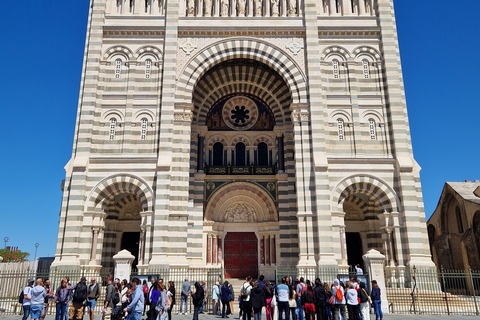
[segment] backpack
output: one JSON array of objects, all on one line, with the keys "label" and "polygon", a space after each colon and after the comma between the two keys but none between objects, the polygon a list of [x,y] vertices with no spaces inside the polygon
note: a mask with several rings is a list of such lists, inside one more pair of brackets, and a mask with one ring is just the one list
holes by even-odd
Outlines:
[{"label": "backpack", "polygon": [[244,284],[241,289],[240,294],[242,300],[244,300],[248,299],[248,297],[247,290],[250,285],[248,284],[247,288],[246,286],[245,288],[245,284]]},{"label": "backpack", "polygon": [[72,301],[75,302],[79,303],[83,303],[86,298],[87,294],[87,285],[82,282],[81,282],[76,285],[75,292],[74,292]]},{"label": "backpack", "polygon": [[22,304],[23,304],[24,297],[24,293],[23,289],[20,295],[19,294],[18,302]]},{"label": "backpack", "polygon": [[301,284],[302,288],[301,296],[302,295],[303,297],[303,293],[307,290],[307,286],[303,284]]},{"label": "backpack", "polygon": [[341,301],[343,300],[343,294],[341,290],[341,288],[339,285],[338,289],[335,285],[336,292],[335,296],[336,300],[340,302]]},{"label": "backpack", "polygon": [[120,297],[117,291],[114,296],[114,298],[112,302],[114,306],[118,304],[120,301]]}]

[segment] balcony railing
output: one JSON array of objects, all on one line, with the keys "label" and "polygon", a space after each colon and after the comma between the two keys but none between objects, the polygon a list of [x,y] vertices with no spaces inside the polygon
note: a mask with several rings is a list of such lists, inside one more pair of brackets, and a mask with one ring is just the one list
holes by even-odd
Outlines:
[{"label": "balcony railing", "polygon": [[276,166],[207,166],[205,171],[207,175],[274,175],[278,172]]}]

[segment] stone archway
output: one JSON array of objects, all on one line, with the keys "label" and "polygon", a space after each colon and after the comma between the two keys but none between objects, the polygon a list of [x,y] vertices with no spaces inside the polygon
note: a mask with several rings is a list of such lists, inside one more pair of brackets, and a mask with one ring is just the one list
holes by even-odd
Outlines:
[{"label": "stone archway", "polygon": [[[225,277],[242,277],[246,275],[256,276],[259,271],[266,274],[273,273],[277,259],[277,238],[279,231],[278,213],[274,202],[268,192],[255,184],[246,182],[232,182],[218,189],[210,198],[205,208],[204,223],[204,231],[206,242],[206,265],[220,265],[225,267]],[[246,258],[250,259],[248,263],[242,259]]]}]

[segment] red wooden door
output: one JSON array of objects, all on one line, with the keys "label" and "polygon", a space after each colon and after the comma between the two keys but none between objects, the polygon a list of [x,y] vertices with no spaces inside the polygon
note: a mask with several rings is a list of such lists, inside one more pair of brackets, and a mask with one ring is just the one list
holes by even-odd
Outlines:
[{"label": "red wooden door", "polygon": [[258,242],[255,233],[239,232],[228,232],[225,238],[224,245],[224,256],[225,278],[244,278],[251,275],[254,278],[258,277]]}]

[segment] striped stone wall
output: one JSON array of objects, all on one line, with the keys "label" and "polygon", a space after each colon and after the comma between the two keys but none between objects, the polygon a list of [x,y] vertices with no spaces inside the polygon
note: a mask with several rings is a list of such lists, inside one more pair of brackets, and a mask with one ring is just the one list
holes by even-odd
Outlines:
[{"label": "striped stone wall", "polygon": [[[345,1],[340,8],[333,8],[334,1],[304,0],[297,14],[281,17],[229,17],[185,16],[185,2],[151,1],[143,8],[134,0],[134,7],[120,7],[110,0],[91,0],[72,157],[67,166],[54,267],[75,266],[112,267],[112,257],[120,248],[122,232],[140,232],[145,241],[139,268],[156,268],[168,266],[206,266],[207,235],[221,241],[227,230],[219,230],[213,221],[206,221],[205,213],[216,208],[205,199],[207,179],[230,179],[244,183],[267,180],[275,183],[277,196],[269,207],[279,218],[264,227],[260,223],[250,227],[260,237],[275,235],[276,266],[298,266],[302,270],[347,268],[345,233],[359,232],[364,251],[374,248],[387,255],[400,270],[405,266],[431,266],[427,239],[418,165],[413,158],[392,0]],[[267,135],[273,163],[277,164],[279,151],[275,137],[284,139],[285,171],[271,176],[209,176],[197,170],[198,162],[207,162],[208,152],[199,160],[198,136],[230,141],[229,153],[240,138],[236,130],[223,135],[208,130],[206,120],[210,108],[222,98],[242,94],[255,96],[270,108],[277,124]],[[132,198],[139,203],[140,211],[132,213],[137,219],[117,222],[119,213]],[[251,151],[263,132],[249,132],[244,136],[252,141]],[[395,256],[390,258],[388,243],[395,242]]]}]

